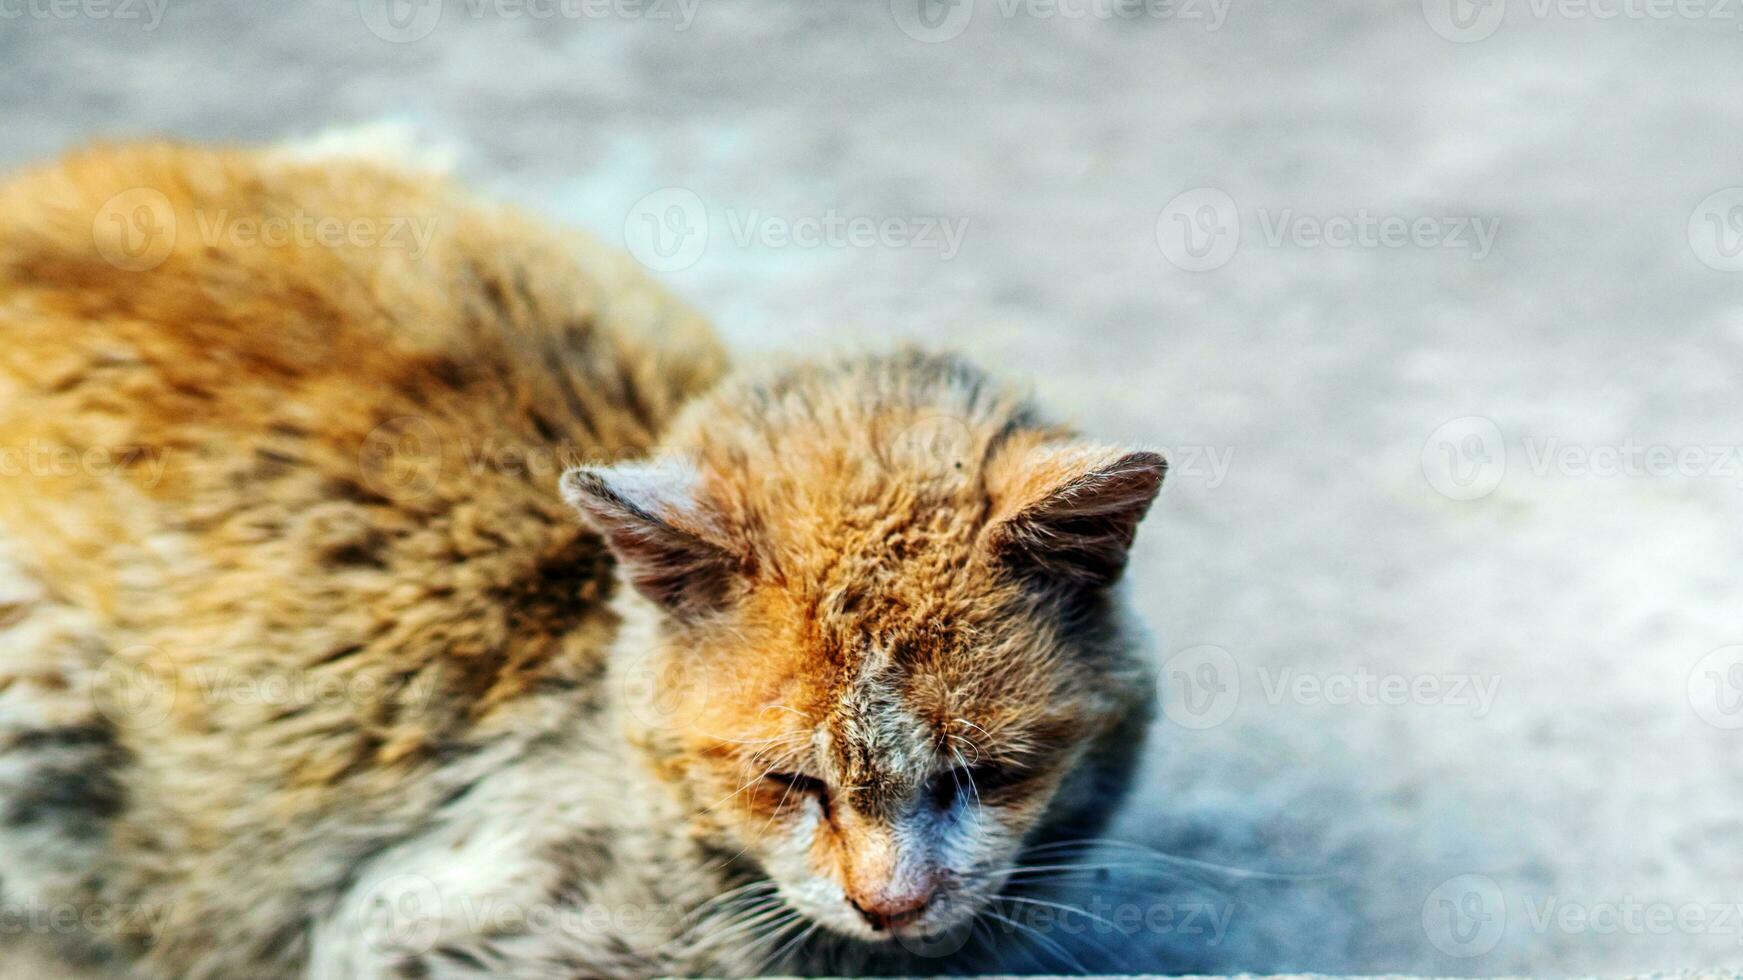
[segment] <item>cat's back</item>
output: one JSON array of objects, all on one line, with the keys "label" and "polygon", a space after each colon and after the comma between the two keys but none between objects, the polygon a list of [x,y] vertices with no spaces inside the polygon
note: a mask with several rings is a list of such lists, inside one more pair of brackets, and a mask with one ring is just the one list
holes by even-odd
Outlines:
[{"label": "cat's back", "polygon": [[[725,362],[705,323],[644,279],[628,257],[462,196],[443,180],[356,161],[151,144],[92,150],[0,182],[0,581],[14,583],[0,601],[0,730],[89,728],[106,796],[9,785],[6,824],[82,822],[147,847],[160,830],[179,840],[173,853],[143,864],[162,879],[211,880],[210,902],[181,896],[193,910],[253,900],[237,876],[279,876],[313,887],[343,872],[308,859],[293,827],[411,820],[439,788],[407,788],[417,768],[513,729],[526,692],[585,681],[609,632],[610,558],[559,499],[554,484],[567,462],[644,453],[682,403],[714,382]],[[55,691],[77,692],[84,710],[52,706]],[[117,867],[103,875],[117,889],[141,871]],[[201,927],[188,942],[222,942]]]},{"label": "cat's back", "polygon": [[[170,579],[197,573],[204,588],[230,590],[235,572],[347,574],[403,565],[397,546],[441,526],[449,552],[415,555],[432,563],[511,548],[517,527],[574,526],[552,489],[565,459],[644,452],[682,401],[711,384],[724,364],[701,319],[640,276],[630,260],[578,236],[556,236],[508,211],[474,203],[438,178],[394,171],[373,163],[152,144],[91,150],[0,184],[0,415],[9,492],[0,496],[0,528],[34,546],[44,573],[82,601],[124,622],[142,615],[123,573],[146,564]],[[274,567],[268,553],[318,567]],[[273,592],[300,591],[280,577]]]}]

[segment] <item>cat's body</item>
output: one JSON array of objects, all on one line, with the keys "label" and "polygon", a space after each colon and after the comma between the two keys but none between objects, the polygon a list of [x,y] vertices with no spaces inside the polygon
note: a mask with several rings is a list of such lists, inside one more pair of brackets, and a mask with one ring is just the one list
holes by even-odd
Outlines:
[{"label": "cat's body", "polygon": [[[41,169],[0,188],[0,898],[10,909],[79,909],[78,923],[25,930],[70,956],[144,976],[637,976],[651,973],[748,973],[778,953],[727,891],[854,906],[892,932],[923,911],[944,882],[977,881],[928,856],[919,913],[876,890],[920,864],[887,832],[931,770],[909,777],[876,756],[907,735],[870,733],[879,687],[838,635],[885,636],[896,649],[942,649],[1011,620],[1003,722],[950,701],[963,744],[984,745],[973,729],[1014,726],[1006,740],[1057,754],[1057,772],[1025,769],[1008,791],[1011,827],[987,825],[988,840],[1030,840],[1085,814],[1105,813],[1140,725],[1148,690],[1100,596],[1028,599],[1032,577],[986,585],[993,550],[1039,575],[1041,535],[1018,532],[1059,516],[1023,501],[1117,497],[1115,528],[1072,552],[1072,575],[1110,583],[1161,472],[1153,457],[1045,450],[1067,437],[954,361],[910,355],[802,369],[728,389],[681,418],[685,404],[717,386],[725,360],[701,319],[648,284],[626,258],[462,198],[442,182],[351,163],[155,146],[101,150]],[[706,799],[736,746],[865,731],[872,756],[807,757],[794,781],[874,772],[889,794],[860,798],[861,785],[817,789],[818,815],[773,800]],[[758,671],[776,671],[779,649],[836,651],[815,668],[798,655],[778,673],[680,664],[675,682],[672,649],[761,637]],[[809,870],[778,873],[756,825],[815,843]],[[839,964],[898,965],[900,949],[848,937],[827,945]],[[686,462],[671,468],[605,467],[671,443]],[[939,606],[893,601],[925,565]],[[966,801],[940,802],[952,828],[978,822]],[[901,475],[940,472],[945,483],[902,490]],[[816,711],[795,733],[757,726]],[[988,687],[980,666],[954,684]],[[870,853],[888,860],[867,885]]]}]

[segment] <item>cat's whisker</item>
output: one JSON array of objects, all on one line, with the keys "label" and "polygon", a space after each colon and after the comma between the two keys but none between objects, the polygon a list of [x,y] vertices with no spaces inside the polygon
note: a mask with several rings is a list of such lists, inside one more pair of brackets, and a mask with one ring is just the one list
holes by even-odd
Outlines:
[{"label": "cat's whisker", "polygon": [[958,752],[953,749],[953,755],[958,765],[952,774],[955,780],[955,771],[960,771],[967,779],[977,808],[982,805],[981,796],[973,777],[971,768]]},{"label": "cat's whisker", "polygon": [[778,763],[770,766],[757,776],[743,784],[723,798],[697,812],[697,816],[710,813],[729,802],[760,782],[777,769]]},{"label": "cat's whisker", "polygon": [[753,934],[763,925],[786,917],[787,913],[797,913],[778,899],[768,899],[751,907],[728,921],[725,928],[707,935],[700,944],[704,948],[718,946],[748,932]]},{"label": "cat's whisker", "polygon": [[776,899],[771,898],[754,904],[728,917],[718,929],[698,938],[703,947],[715,946],[746,933],[755,933],[775,922],[797,914],[791,907]]},{"label": "cat's whisker", "polygon": [[1090,972],[1087,967],[1060,944],[1037,929],[1009,917],[988,907],[986,914],[1013,928],[1021,934],[1032,937],[1036,940],[1045,944],[1080,974],[1086,974]]},{"label": "cat's whisker", "polygon": [[[974,762],[978,763],[984,759],[985,754],[977,743],[967,737],[948,732],[945,737],[949,741],[959,740],[968,745],[974,752]],[[961,757],[960,752],[952,745],[951,750],[960,763]]]},{"label": "cat's whisker", "polygon": [[748,923],[774,910],[777,906],[764,900],[751,902],[741,909],[734,909],[723,915],[712,915],[694,921],[683,935],[684,939],[699,948],[717,945],[722,939],[739,931]]},{"label": "cat's whisker", "polygon": [[1079,907],[1066,904],[1027,897],[1008,895],[1000,896],[999,901],[1004,901],[1047,908],[1081,915],[1118,932],[1118,927],[1109,920]]},{"label": "cat's whisker", "polygon": [[[772,922],[763,924],[747,938],[740,938],[732,947],[735,958],[748,962],[754,958],[760,960],[761,956],[760,951],[780,942],[781,938],[801,922],[802,917],[794,912],[791,916],[778,919]],[[755,970],[746,975],[755,975]]]},{"label": "cat's whisker", "polygon": [[754,972],[758,974],[764,973],[765,969],[779,965],[785,955],[791,950],[800,945],[820,928],[820,923],[812,922],[809,926],[794,936],[759,963]]},{"label": "cat's whisker", "polygon": [[[777,817],[781,815],[788,799],[794,788],[794,784],[788,783],[774,810],[767,819],[758,829],[754,835],[750,835],[742,848],[737,852],[720,862],[719,867],[725,867],[748,852],[753,843],[762,838]],[[775,769],[771,768],[758,777],[759,781],[767,777]]]},{"label": "cat's whisker", "polygon": [[962,718],[955,718],[952,723],[974,729],[982,734],[990,741],[996,741],[995,737],[983,727],[979,725]]},{"label": "cat's whisker", "polygon": [[1278,881],[1334,880],[1340,876],[1332,873],[1306,873],[1274,872],[1243,868],[1169,854],[1132,842],[1109,839],[1087,839],[1071,841],[1051,842],[1026,849],[1025,854],[1040,854],[1078,848],[1086,852],[1104,848],[1119,848],[1140,853],[1153,862],[1238,878]]},{"label": "cat's whisker", "polygon": [[[1152,867],[1127,862],[1123,863],[1090,863],[1043,865],[1021,865],[995,872],[986,873],[982,876],[1020,885],[1031,885],[1053,881],[1068,881],[1071,875],[1098,874],[1108,871],[1119,871],[1135,877],[1155,878],[1187,884],[1208,889],[1222,895],[1230,895],[1227,885],[1207,877],[1176,868]],[[1112,884],[1108,881],[1102,881],[1097,886]]]},{"label": "cat's whisker", "polygon": [[794,783],[788,783],[785,788],[780,799],[768,818],[757,830],[755,838],[760,839],[783,811],[790,796],[794,789]]},{"label": "cat's whisker", "polygon": [[986,922],[981,910],[977,910],[970,922],[970,938],[980,943],[982,947],[990,951],[997,951],[996,936],[992,933],[991,928]]},{"label": "cat's whisker", "polygon": [[[1006,901],[1047,908],[1082,915],[1106,927],[1111,932],[1117,935],[1127,935],[1111,921],[1091,913],[1081,907],[1029,898],[1013,896],[1004,896],[998,901]],[[1121,972],[1141,972],[1128,956],[1116,952],[1100,940],[1088,939],[1093,943],[1095,953],[1118,965]]]},{"label": "cat's whisker", "polygon": [[711,899],[689,913],[691,924],[688,931],[695,931],[729,923],[746,914],[749,910],[769,905],[771,896],[765,893],[758,892],[738,895],[726,900]]},{"label": "cat's whisker", "polygon": [[[772,948],[780,944],[789,931],[797,927],[802,927],[807,920],[795,910],[790,916],[777,919],[776,923],[765,927],[765,931],[748,942],[743,951],[748,954],[754,954],[765,948]],[[766,957],[759,955],[756,967],[749,971],[751,975],[761,974]]]},{"label": "cat's whisker", "polygon": [[761,892],[772,891],[777,887],[775,883],[767,879],[760,879],[751,881],[715,895],[697,907],[691,914],[695,916],[704,916],[719,908],[723,908],[740,898],[750,895],[756,895]]}]

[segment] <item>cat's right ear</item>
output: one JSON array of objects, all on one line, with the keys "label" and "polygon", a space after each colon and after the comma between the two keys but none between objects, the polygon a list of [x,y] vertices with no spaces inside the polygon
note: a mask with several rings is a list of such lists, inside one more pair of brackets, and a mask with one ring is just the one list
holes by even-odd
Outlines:
[{"label": "cat's right ear", "polygon": [[1098,588],[1110,585],[1122,575],[1138,527],[1159,492],[1168,467],[1165,458],[1157,453],[1088,446],[1046,447],[1019,457],[1000,482],[1002,492],[987,534],[994,553],[1008,567],[1022,575]]},{"label": "cat's right ear", "polygon": [[721,607],[740,565],[725,548],[706,538],[703,529],[707,523],[697,496],[700,480],[694,467],[680,461],[658,460],[603,467],[579,467],[566,471],[559,482],[563,496],[605,540],[628,581],[641,594],[673,614],[689,618]]}]

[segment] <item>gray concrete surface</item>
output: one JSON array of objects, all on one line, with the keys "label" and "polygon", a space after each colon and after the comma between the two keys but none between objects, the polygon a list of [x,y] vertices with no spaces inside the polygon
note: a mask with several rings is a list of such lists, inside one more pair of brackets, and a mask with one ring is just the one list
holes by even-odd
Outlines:
[{"label": "gray concrete surface", "polygon": [[[922,21],[912,1],[736,2],[607,11],[458,0],[394,26],[374,3],[129,1],[140,19],[98,17],[100,0],[0,2],[0,167],[97,138],[164,132],[199,139],[273,140],[389,118],[460,146],[459,170],[489,191],[635,246],[717,321],[745,359],[915,338],[956,346],[1033,382],[1045,400],[1104,434],[1172,449],[1172,483],[1142,540],[1130,587],[1154,623],[1171,711],[1122,836],[1203,866],[1125,854],[1113,881],[1091,886],[1106,918],[1137,926],[1050,931],[1089,965],[1114,970],[1603,974],[1743,963],[1743,677],[1739,604],[1743,333],[1743,194],[1714,194],[1743,184],[1743,13],[1719,0],[1667,9],[1648,0],[1488,0],[1155,3],[1123,18],[1105,3],[960,0]],[[1016,966],[1063,968],[1046,947],[1012,938]],[[668,254],[648,250],[650,221],[666,223]]]}]

